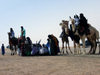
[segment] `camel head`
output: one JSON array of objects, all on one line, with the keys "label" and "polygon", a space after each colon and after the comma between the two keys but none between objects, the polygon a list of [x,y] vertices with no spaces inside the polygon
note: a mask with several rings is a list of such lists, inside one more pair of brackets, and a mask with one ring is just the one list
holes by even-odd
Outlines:
[{"label": "camel head", "polygon": [[9,39],[10,39],[11,33],[9,31],[8,34]]},{"label": "camel head", "polygon": [[59,25],[65,28],[66,27],[68,26],[69,21],[62,20],[62,21]]},{"label": "camel head", "polygon": [[8,36],[12,35],[10,34],[12,33],[8,32]]},{"label": "camel head", "polygon": [[62,21],[60,24],[60,27],[61,25],[62,29],[65,29],[66,34],[70,34],[68,32],[68,25],[69,21],[63,20]]},{"label": "camel head", "polygon": [[63,26],[63,23],[58,24],[61,26]]},{"label": "camel head", "polygon": [[66,27],[68,26],[69,21],[62,20],[63,25]]}]

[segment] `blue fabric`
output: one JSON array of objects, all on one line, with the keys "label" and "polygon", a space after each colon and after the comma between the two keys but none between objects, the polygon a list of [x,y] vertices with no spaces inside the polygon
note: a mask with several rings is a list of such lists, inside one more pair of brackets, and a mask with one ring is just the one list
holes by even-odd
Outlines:
[{"label": "blue fabric", "polygon": [[21,31],[21,36],[25,36],[26,34],[26,32],[24,28],[23,29],[23,35]]},{"label": "blue fabric", "polygon": [[13,32],[11,32],[11,34],[10,38],[11,38],[15,37],[15,33]]},{"label": "blue fabric", "polygon": [[1,48],[2,55],[6,54],[5,53],[5,47],[3,45]]},{"label": "blue fabric", "polygon": [[46,46],[48,49],[50,55],[51,55],[50,44],[51,43],[47,42]]},{"label": "blue fabric", "polygon": [[37,47],[33,47],[32,52],[31,50],[31,55],[35,55],[38,54],[39,51]]}]

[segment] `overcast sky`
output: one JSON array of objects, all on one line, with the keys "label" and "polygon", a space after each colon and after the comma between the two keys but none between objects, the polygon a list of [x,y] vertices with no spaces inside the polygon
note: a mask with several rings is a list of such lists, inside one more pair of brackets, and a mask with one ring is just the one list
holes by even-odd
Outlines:
[{"label": "overcast sky", "polygon": [[[40,40],[41,38],[42,42],[40,43],[45,43],[47,42],[47,38],[48,34],[54,34],[59,40],[61,46],[61,38],[60,40],[59,36],[61,32],[61,26],[60,28],[59,23],[63,20],[69,20],[69,16],[73,16],[72,17],[76,14],[84,13],[85,17],[87,18],[89,23],[93,26],[99,30],[100,30],[100,0],[0,0],[0,46],[3,42],[6,46],[8,43],[8,37],[7,33],[9,32],[11,27],[14,29],[16,37],[20,36],[20,26],[24,26],[24,27],[26,31],[26,36],[29,36],[32,40],[33,43]],[[70,41],[71,46],[72,45],[72,41]]]}]

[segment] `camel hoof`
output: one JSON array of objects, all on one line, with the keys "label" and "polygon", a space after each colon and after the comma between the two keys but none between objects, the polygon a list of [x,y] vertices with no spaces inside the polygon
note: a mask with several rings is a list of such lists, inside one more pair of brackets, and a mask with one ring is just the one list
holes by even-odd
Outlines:
[{"label": "camel hoof", "polygon": [[64,55],[64,50],[63,53]]},{"label": "camel hoof", "polygon": [[73,54],[73,52],[70,53]]},{"label": "camel hoof", "polygon": [[13,54],[14,56],[14,53]]},{"label": "camel hoof", "polygon": [[68,54],[69,54],[67,51],[65,52]]}]

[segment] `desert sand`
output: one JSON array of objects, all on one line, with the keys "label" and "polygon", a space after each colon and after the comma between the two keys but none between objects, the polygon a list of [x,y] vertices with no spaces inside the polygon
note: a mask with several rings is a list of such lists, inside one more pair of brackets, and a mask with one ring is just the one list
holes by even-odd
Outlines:
[{"label": "desert sand", "polygon": [[34,56],[24,57],[16,55],[12,56],[10,54],[10,50],[8,49],[6,49],[6,53],[3,57],[0,53],[0,75],[100,75],[100,55],[72,55],[70,54],[71,55],[64,54],[63,56],[63,54],[56,56]]}]

